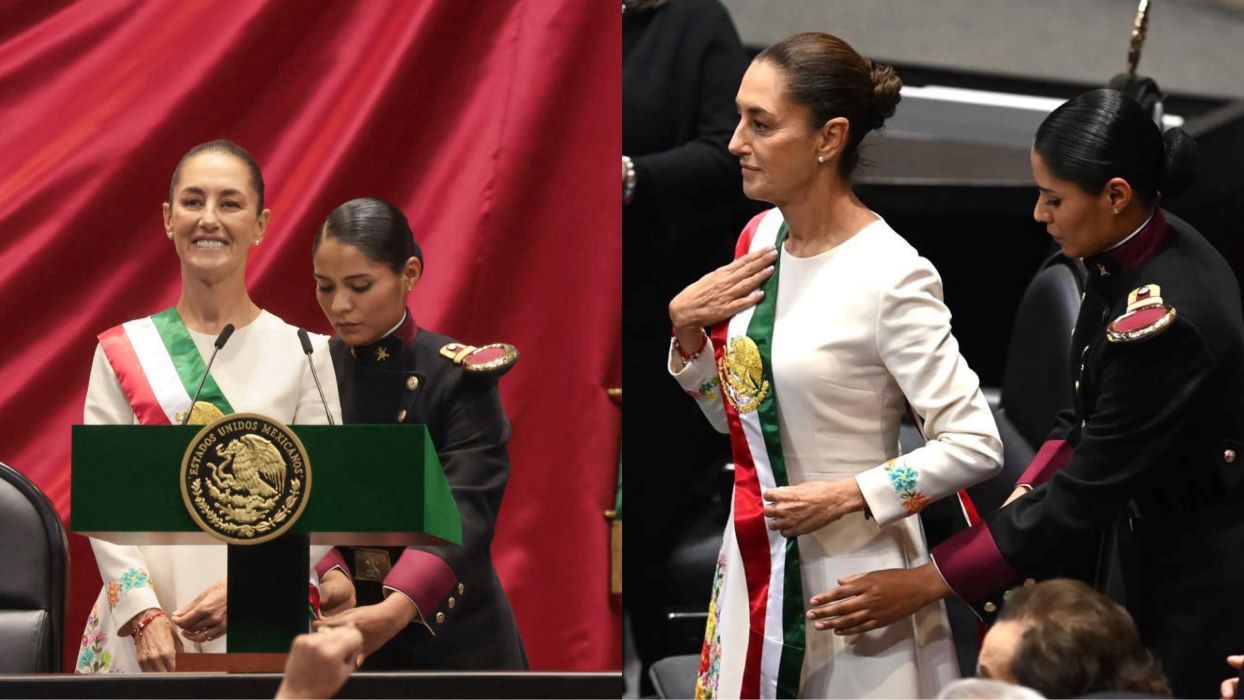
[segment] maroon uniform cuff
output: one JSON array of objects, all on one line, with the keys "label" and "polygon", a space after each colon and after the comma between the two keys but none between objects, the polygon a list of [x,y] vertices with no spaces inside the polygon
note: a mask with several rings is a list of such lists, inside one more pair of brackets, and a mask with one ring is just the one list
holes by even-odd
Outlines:
[{"label": "maroon uniform cuff", "polygon": [[1072,457],[1074,452],[1074,447],[1065,440],[1047,440],[1042,445],[1025,471],[1017,481],[1017,485],[1029,485],[1033,487],[1039,486],[1047,481],[1058,471],[1065,467]]},{"label": "maroon uniform cuff", "polygon": [[349,578],[351,578],[348,567],[338,549],[334,548],[316,564],[315,568],[317,576],[321,579],[333,568],[339,568]]},{"label": "maroon uniform cuff", "polygon": [[432,554],[416,549],[406,549],[384,580],[384,586],[397,590],[408,596],[419,609],[422,615],[428,615],[439,608],[440,604],[451,594],[457,582],[457,578],[452,569],[440,558]]},{"label": "maroon uniform cuff", "polygon": [[970,604],[978,603],[991,594],[999,592],[1018,580],[1018,575],[1000,552],[991,532],[985,525],[981,524],[957,534],[933,549],[931,554],[942,577],[955,594]]}]

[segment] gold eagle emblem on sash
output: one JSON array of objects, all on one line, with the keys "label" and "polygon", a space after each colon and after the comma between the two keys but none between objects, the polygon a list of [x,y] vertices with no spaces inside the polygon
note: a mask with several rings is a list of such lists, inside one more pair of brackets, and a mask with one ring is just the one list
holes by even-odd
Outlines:
[{"label": "gold eagle emblem on sash", "polygon": [[763,365],[759,349],[754,341],[745,335],[731,339],[717,367],[726,398],[739,414],[745,414],[756,410],[769,393],[770,383],[764,379]]},{"label": "gold eagle emblem on sash", "polygon": [[[192,406],[188,423],[190,425],[206,425],[224,417],[224,413],[216,406],[208,402],[200,401],[196,401]],[[178,411],[175,415],[176,422],[180,424],[185,418],[185,411]]]},{"label": "gold eagle emblem on sash", "polygon": [[287,531],[300,516],[308,500],[311,482],[310,463],[305,449],[296,435],[282,423],[258,414],[246,413],[226,416],[204,427],[190,443],[183,459],[181,477],[183,499],[191,517],[203,531],[231,544],[258,544],[275,538]]}]

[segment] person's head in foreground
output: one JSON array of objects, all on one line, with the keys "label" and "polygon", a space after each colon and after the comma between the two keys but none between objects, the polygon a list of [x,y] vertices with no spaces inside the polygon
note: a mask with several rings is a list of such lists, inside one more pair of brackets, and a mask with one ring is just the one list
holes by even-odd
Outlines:
[{"label": "person's head in foreground", "polygon": [[317,235],[313,247],[314,272],[317,283],[317,297],[323,311],[343,341],[352,346],[366,345],[380,339],[403,320],[408,296],[423,272],[423,256],[404,214],[393,204],[376,198],[359,198],[342,204],[330,213]]},{"label": "person's head in foreground", "polygon": [[1055,579],[1017,589],[1010,594],[999,617],[982,642],[978,665],[980,676],[1029,687],[1050,698],[1066,698],[1107,691],[1128,691],[1169,696],[1170,692],[1158,662],[1142,644],[1136,627],[1128,613],[1108,598],[1078,581],[1066,579]]},{"label": "person's head in foreground", "polygon": [[1045,697],[1034,690],[1015,684],[993,679],[981,678],[962,678],[947,684],[937,695],[937,700],[1040,700]]},{"label": "person's head in foreground", "polygon": [[1054,110],[1039,126],[1029,157],[1039,194],[1032,216],[1047,229],[1067,257],[1085,257],[1099,253],[1120,242],[1147,220],[1162,197],[1177,196],[1191,184],[1199,161],[1196,141],[1178,127],[1163,132],[1136,101],[1118,91],[1103,88],[1080,94]]}]

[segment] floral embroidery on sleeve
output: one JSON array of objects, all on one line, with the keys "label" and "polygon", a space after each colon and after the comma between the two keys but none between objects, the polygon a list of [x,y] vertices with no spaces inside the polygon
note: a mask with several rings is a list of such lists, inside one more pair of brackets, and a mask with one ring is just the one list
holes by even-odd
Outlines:
[{"label": "floral embroidery on sleeve", "polygon": [[110,580],[107,584],[107,597],[110,608],[115,608],[122,595],[132,590],[145,587],[150,587],[150,579],[147,573],[131,567],[123,572],[120,579]]},{"label": "floral embroidery on sleeve", "polygon": [[695,400],[704,399],[709,401],[713,401],[717,399],[718,378],[715,374],[712,378],[704,382],[695,390],[687,390],[686,393]]},{"label": "floral embroidery on sleeve", "polygon": [[903,464],[897,464],[895,459],[891,459],[884,466],[891,485],[902,500],[905,510],[909,515],[918,513],[930,503],[930,499],[917,489],[918,471]]}]

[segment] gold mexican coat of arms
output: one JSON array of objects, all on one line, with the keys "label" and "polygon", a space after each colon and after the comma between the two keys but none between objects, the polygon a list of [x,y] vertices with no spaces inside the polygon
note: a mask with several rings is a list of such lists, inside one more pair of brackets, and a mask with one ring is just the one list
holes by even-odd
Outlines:
[{"label": "gold mexican coat of arms", "polygon": [[726,398],[739,414],[747,413],[757,410],[770,391],[770,383],[763,377],[763,365],[759,349],[754,341],[745,335],[730,340],[718,366],[720,381]]},{"label": "gold mexican coat of arms", "polygon": [[284,424],[259,414],[241,413],[223,417],[203,428],[190,443],[183,459],[181,474],[182,495],[190,516],[203,531],[231,544],[257,544],[279,537],[296,522],[306,505],[311,486],[311,467],[306,451],[296,435]]}]

